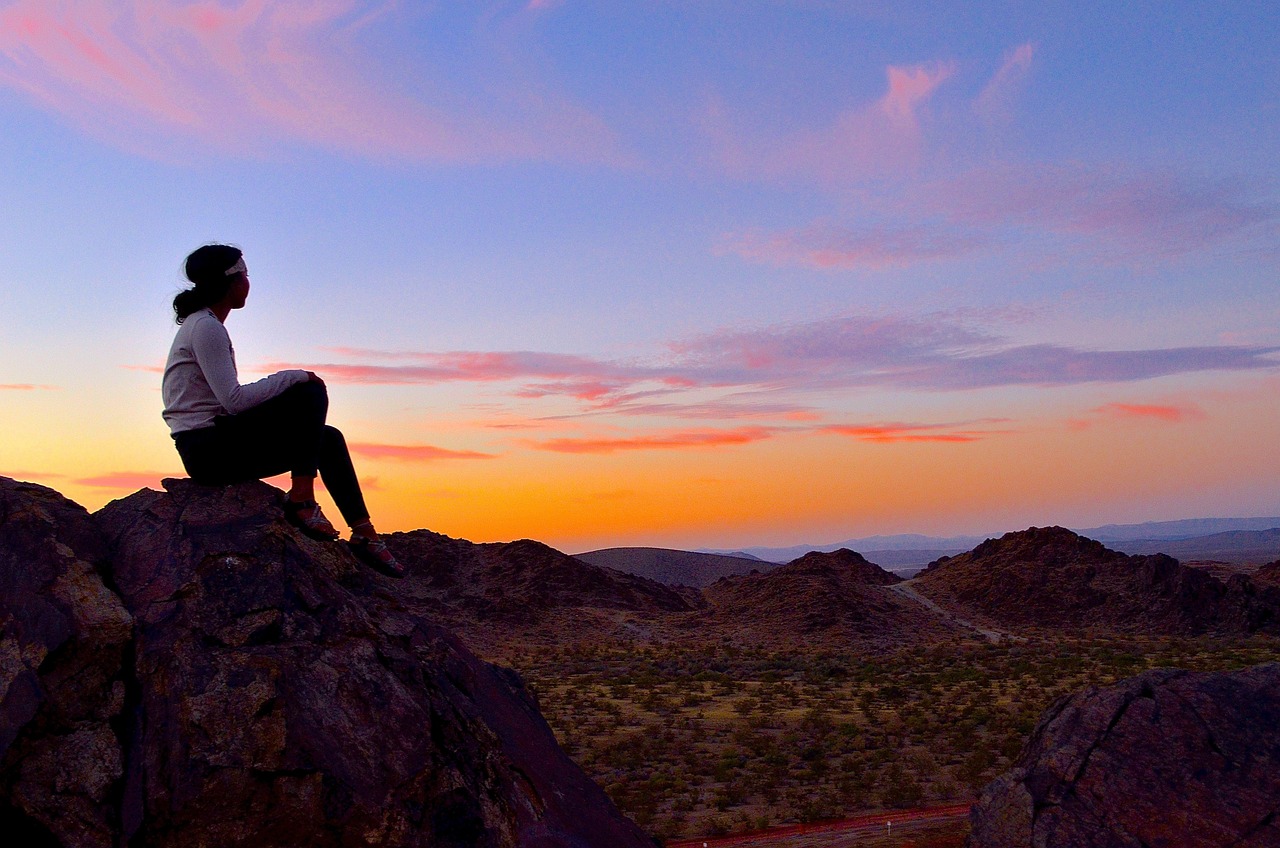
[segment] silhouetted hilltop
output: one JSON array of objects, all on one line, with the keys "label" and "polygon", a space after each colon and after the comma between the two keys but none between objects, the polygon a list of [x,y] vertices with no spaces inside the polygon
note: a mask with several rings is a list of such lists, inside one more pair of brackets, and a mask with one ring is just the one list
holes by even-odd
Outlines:
[{"label": "silhouetted hilltop", "polygon": [[1108,549],[1104,545],[1060,527],[1032,528],[982,543],[971,552],[935,561],[913,581],[914,588],[934,601],[1005,628],[1094,629],[1166,634],[1280,632],[1280,592],[1239,575],[1224,581],[1206,571],[1190,568],[1165,555],[1131,556]]},{"label": "silhouetted hilltop", "polygon": [[1216,848],[1227,845],[1266,848],[1280,843],[1280,662],[1227,673],[1198,673],[1169,669],[1154,670],[1102,689],[1090,688],[1057,702],[1042,718],[1012,769],[987,787],[970,815],[973,825],[968,848],[1031,848],[1035,846],[1178,846],[1182,848]]},{"label": "silhouetted hilltop", "polygon": [[308,540],[284,521],[280,493],[263,483],[207,488],[182,480],[164,481],[168,492],[141,491],[90,516],[52,490],[0,478],[0,614],[7,660],[0,668],[0,821],[11,844],[73,846],[348,846],[630,846],[652,844],[562,752],[516,673],[480,661],[395,583],[358,565],[342,545]]},{"label": "silhouetted hilltop", "polygon": [[811,644],[819,636],[837,642],[877,640],[899,643],[944,633],[947,629],[918,605],[887,589],[902,580],[846,548],[831,553],[813,552],[768,572],[724,578],[703,590],[713,611],[713,618],[722,631],[757,642],[807,641]]},{"label": "silhouetted hilltop", "polygon": [[647,547],[622,547],[597,550],[575,555],[578,559],[596,566],[605,567],[640,576],[671,586],[678,585],[703,588],[726,576],[746,574],[754,570],[764,571],[775,568],[777,564],[746,555],[722,555]]}]

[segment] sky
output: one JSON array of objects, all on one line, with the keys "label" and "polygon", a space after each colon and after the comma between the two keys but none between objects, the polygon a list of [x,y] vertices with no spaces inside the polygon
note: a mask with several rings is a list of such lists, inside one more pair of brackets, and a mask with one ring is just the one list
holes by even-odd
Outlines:
[{"label": "sky", "polygon": [[532,537],[571,552],[621,545],[725,548],[816,543],[901,531],[943,535],[1198,517],[1280,515],[1280,286],[1280,13],[1273,2],[865,2],[825,0],[358,2],[354,0],[0,0],[0,474],[49,485],[91,509],[183,472],[162,419],[159,387],[185,255],[204,242],[240,245],[253,283],[247,306],[227,319],[244,382],[287,367],[316,370],[330,387],[330,422],[345,432],[380,530],[428,529],[480,542]]}]

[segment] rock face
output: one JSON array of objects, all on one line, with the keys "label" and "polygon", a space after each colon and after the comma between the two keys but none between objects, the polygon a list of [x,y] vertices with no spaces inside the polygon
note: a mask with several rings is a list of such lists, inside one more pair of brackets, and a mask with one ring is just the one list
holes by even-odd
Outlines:
[{"label": "rock face", "polygon": [[1239,634],[1258,632],[1280,633],[1280,591],[1239,574],[1224,580],[1206,571],[1187,567],[1166,555],[1128,556],[1058,526],[1010,533],[997,540],[989,540],[967,553],[934,562],[912,582],[916,589],[941,604],[958,607],[967,613],[1006,628],[1088,629],[1192,636],[1208,632]]},{"label": "rock face", "polygon": [[0,819],[0,830],[12,844],[110,846],[119,823],[111,793],[123,773],[121,748],[112,725],[125,705],[124,667],[133,621],[117,597],[106,587],[98,571],[107,550],[87,511],[48,488],[0,478]]},{"label": "rock face", "polygon": [[1089,689],[1058,702],[1042,719],[1012,770],[987,787],[971,815],[970,848],[1036,848],[1040,846],[1070,846],[1082,848],[1206,848],[1229,845],[1238,848],[1272,848],[1280,844],[1280,662],[1229,673],[1199,673],[1157,669],[1104,689]]},{"label": "rock face", "polygon": [[[71,562],[101,562],[118,598],[102,585],[97,609],[113,609],[114,642],[100,637],[100,623],[82,641],[116,660],[75,685],[103,693],[96,701],[80,690],[68,699],[88,718],[54,716],[14,723],[6,711],[3,732],[19,729],[5,759],[4,784],[14,816],[44,824],[53,845],[208,846],[495,846],[578,848],[652,844],[561,751],[516,674],[476,659],[453,635],[397,596],[399,584],[361,568],[341,545],[308,540],[283,521],[279,492],[261,483],[213,488],[166,480],[167,493],[142,491],[76,523],[59,514],[49,523],[66,537],[76,527],[83,555],[67,555],[61,573],[78,574]],[[60,781],[85,783],[79,829],[52,820],[20,790],[51,756],[59,757]],[[68,754],[41,752],[70,738],[61,728],[77,721],[92,730],[97,772]],[[20,491],[23,515],[44,501]],[[4,556],[24,556],[21,548],[4,544]],[[42,625],[39,634],[76,630]],[[6,503],[5,534],[16,511]],[[75,651],[49,647],[70,661]],[[37,657],[37,647],[14,652]]]}]

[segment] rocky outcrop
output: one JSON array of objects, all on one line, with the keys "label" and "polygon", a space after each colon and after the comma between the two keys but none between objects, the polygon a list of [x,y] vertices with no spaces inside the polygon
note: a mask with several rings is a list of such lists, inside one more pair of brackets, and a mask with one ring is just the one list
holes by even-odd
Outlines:
[{"label": "rocky outcrop", "polygon": [[1197,673],[1175,670],[1154,670],[1104,689],[1089,689],[1059,702],[1043,717],[1012,770],[987,787],[971,815],[970,848],[1030,848],[1042,846],[1080,846],[1084,848],[1152,848],[1156,846],[1270,848],[1280,845],[1280,664],[1274,663],[1230,673]]},{"label": "rocky outcrop", "polygon": [[1164,555],[1128,556],[1060,527],[1032,528],[985,542],[970,552],[936,561],[912,581],[915,589],[936,602],[995,625],[1016,630],[1026,628],[1088,630],[1169,635],[1280,633],[1280,591],[1239,574],[1224,580],[1204,570],[1187,567]]},{"label": "rocky outcrop", "polygon": [[[77,573],[74,562],[100,563],[117,596],[102,586],[100,608],[114,610],[115,643],[98,637],[105,628],[96,623],[83,641],[101,655],[116,643],[116,665],[77,685],[107,694],[95,701],[83,690],[66,699],[110,731],[92,736],[101,774],[60,753],[58,783],[86,783],[82,796],[95,802],[100,816],[78,830],[52,825],[15,787],[5,795],[24,821],[45,823],[52,845],[230,846],[526,846],[530,848],[579,848],[652,844],[560,750],[516,673],[479,661],[449,632],[397,594],[401,585],[359,566],[341,544],[310,541],[284,522],[278,491],[262,483],[210,488],[171,479],[163,493],[144,490],[95,514],[98,531],[80,509],[78,525],[57,514],[48,525],[77,528],[84,553],[67,559],[59,573]],[[37,704],[35,720],[28,720],[5,756],[5,788],[43,765],[39,748],[67,735]],[[19,512],[32,510],[33,497],[24,493]]]},{"label": "rocky outcrop", "polygon": [[105,558],[105,546],[87,511],[50,489],[0,477],[0,832],[10,844],[110,846],[118,829],[118,810],[114,796],[123,773],[122,750],[113,725],[125,706],[125,668],[133,621],[116,595],[107,588],[98,570]]}]

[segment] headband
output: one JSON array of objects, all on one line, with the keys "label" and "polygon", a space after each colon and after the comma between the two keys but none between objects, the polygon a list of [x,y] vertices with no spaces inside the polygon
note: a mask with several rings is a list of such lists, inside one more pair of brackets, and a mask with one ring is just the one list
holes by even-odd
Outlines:
[{"label": "headband", "polygon": [[247,274],[247,268],[242,255],[238,260],[236,264],[232,266],[225,271],[225,276],[231,276],[237,274],[243,273]]}]

